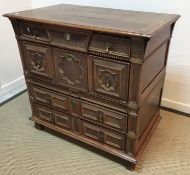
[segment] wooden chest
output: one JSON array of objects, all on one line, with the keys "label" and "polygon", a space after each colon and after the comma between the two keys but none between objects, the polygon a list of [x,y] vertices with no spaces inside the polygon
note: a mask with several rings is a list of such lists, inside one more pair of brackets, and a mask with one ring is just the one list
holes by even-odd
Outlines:
[{"label": "wooden chest", "polygon": [[10,19],[14,29],[19,48],[32,109],[32,119],[38,128],[47,127],[105,151],[114,156],[119,157],[127,162],[128,167],[134,168],[140,154],[160,120],[159,109],[165,74],[168,53],[170,41],[175,22],[180,17],[177,15],[139,12],[101,8],[88,7],[62,4],[48,7],[8,14],[4,15]]}]

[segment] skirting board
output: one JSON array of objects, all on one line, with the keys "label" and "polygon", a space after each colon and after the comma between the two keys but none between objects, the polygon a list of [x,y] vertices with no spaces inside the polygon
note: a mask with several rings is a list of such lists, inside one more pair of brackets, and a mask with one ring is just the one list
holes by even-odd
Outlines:
[{"label": "skirting board", "polygon": [[26,89],[26,85],[25,81],[24,76],[21,77],[13,81],[1,86],[0,89],[0,104],[13,97],[19,93],[25,90]]},{"label": "skirting board", "polygon": [[177,101],[169,100],[171,99],[162,98],[161,106],[172,109],[183,112],[189,114],[190,114],[190,106],[189,104],[185,104]]}]

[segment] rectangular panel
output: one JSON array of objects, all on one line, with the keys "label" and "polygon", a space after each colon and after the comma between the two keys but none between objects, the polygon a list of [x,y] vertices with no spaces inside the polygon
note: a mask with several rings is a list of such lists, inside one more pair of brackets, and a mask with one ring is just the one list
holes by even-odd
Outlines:
[{"label": "rectangular panel", "polygon": [[113,128],[114,129],[118,129],[123,131],[124,132],[125,132],[127,123],[127,115],[125,115],[121,113],[101,107],[101,106],[94,105],[82,102],[82,117],[90,121],[95,121],[104,126],[108,126]]},{"label": "rectangular panel", "polygon": [[72,130],[72,117],[65,114],[55,113],[54,115],[55,119],[55,121],[54,119],[55,124],[59,125],[70,130],[71,128]]},{"label": "rectangular panel", "polygon": [[127,38],[115,37],[107,35],[95,34],[92,37],[90,44],[89,50],[92,51],[106,54],[107,55],[114,55],[124,57],[129,57],[130,51],[130,40]]},{"label": "rectangular panel", "polygon": [[124,148],[124,136],[121,136],[107,131],[105,132],[104,133],[104,142],[109,145],[116,148],[121,149],[123,150]]},{"label": "rectangular panel", "polygon": [[37,117],[38,117],[43,120],[50,122],[52,122],[53,116],[53,112],[50,110],[44,107],[40,106],[35,106],[35,109],[37,113]]},{"label": "rectangular panel", "polygon": [[49,41],[50,39],[47,31],[45,27],[41,24],[28,23],[22,22],[24,23],[20,23],[21,29],[21,33],[23,37],[32,39],[36,41]]},{"label": "rectangular panel", "polygon": [[34,97],[35,100],[41,102],[46,103],[51,105],[62,109],[66,111],[66,112],[70,112],[70,101],[69,97],[62,95],[58,95],[46,90],[47,89],[36,88],[38,87],[31,86],[31,87]]},{"label": "rectangular panel", "polygon": [[167,53],[167,46],[168,46],[167,42],[164,44],[154,52],[148,57],[142,66],[141,83],[141,91],[144,91],[146,88],[158,74],[164,67],[165,66],[165,62]]},{"label": "rectangular panel", "polygon": [[87,51],[88,44],[91,34],[91,33],[87,31],[83,31],[75,30],[71,28],[62,28],[64,27],[60,28],[58,27],[54,28],[52,27],[48,30],[51,36],[51,44],[53,44],[65,47],[66,48],[71,48],[77,50]]},{"label": "rectangular panel", "polygon": [[98,116],[99,118],[98,114],[99,115],[98,111],[99,112],[98,108],[94,107],[93,105],[89,105],[84,103],[82,103],[82,117],[84,117],[84,118],[96,121],[100,121],[99,120]]},{"label": "rectangular panel", "polygon": [[127,123],[127,115],[125,115],[118,113],[109,111],[105,111],[103,112],[104,114],[104,124],[112,127],[115,128],[119,129],[125,132],[126,127]]},{"label": "rectangular panel", "polygon": [[87,137],[97,140],[99,140],[99,128],[97,127],[83,122],[82,125],[82,134]]},{"label": "rectangular panel", "polygon": [[92,57],[93,65],[92,63],[93,69],[92,67],[93,74],[92,72],[93,78],[93,88],[94,92],[107,96],[109,96],[117,98],[123,101],[127,101],[128,87],[129,65],[130,64],[124,63],[116,62],[105,60],[98,57]]},{"label": "rectangular panel", "polygon": [[100,127],[83,122],[82,123],[82,134],[87,137],[94,139],[102,143],[115,148],[124,150],[125,141],[125,137],[121,135],[117,134],[107,130],[105,130],[101,127]]}]

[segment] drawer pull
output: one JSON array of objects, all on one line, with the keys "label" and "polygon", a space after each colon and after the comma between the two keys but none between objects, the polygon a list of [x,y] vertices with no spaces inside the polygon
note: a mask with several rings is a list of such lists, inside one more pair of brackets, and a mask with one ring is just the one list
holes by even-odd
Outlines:
[{"label": "drawer pull", "polygon": [[105,44],[106,48],[106,52],[110,52],[109,51],[111,47],[111,43],[110,42],[106,42]]},{"label": "drawer pull", "polygon": [[45,98],[48,103],[51,104],[51,96],[49,94],[45,94]]},{"label": "drawer pull", "polygon": [[100,142],[104,142],[104,133],[101,131],[99,131],[99,138]]},{"label": "drawer pull", "polygon": [[38,39],[38,32],[35,30],[34,29],[33,34],[35,40]]},{"label": "drawer pull", "polygon": [[99,122],[103,123],[104,121],[104,116],[103,112],[99,111]]},{"label": "drawer pull", "polygon": [[65,33],[64,35],[64,39],[67,41],[71,40],[71,35],[69,33]]},{"label": "drawer pull", "polygon": [[33,53],[32,54],[33,58],[34,57],[32,61],[33,61],[33,65],[38,69],[36,70],[40,70],[39,71],[43,68],[44,64],[43,55],[39,53],[35,53],[37,52]]},{"label": "drawer pull", "polygon": [[29,27],[26,28],[28,32],[31,32]]},{"label": "drawer pull", "polygon": [[108,79],[106,81],[106,87],[109,88],[110,87],[110,83]]},{"label": "drawer pull", "polygon": [[71,102],[72,107],[75,107],[77,103],[75,99],[72,99]]}]

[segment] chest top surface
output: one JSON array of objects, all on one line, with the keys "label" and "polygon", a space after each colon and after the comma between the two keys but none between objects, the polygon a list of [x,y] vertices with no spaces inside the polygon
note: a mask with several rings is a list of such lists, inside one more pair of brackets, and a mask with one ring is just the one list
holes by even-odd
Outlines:
[{"label": "chest top surface", "polygon": [[105,8],[94,7],[74,5],[62,4],[57,5],[35,9],[6,14],[4,16],[8,17],[12,19],[19,19],[36,22],[46,23],[55,25],[59,25],[84,29],[114,33],[138,36],[151,37],[157,32],[161,30],[164,26],[169,25],[176,21],[180,16],[175,14],[154,13],[150,12],[145,12],[124,10]]}]

